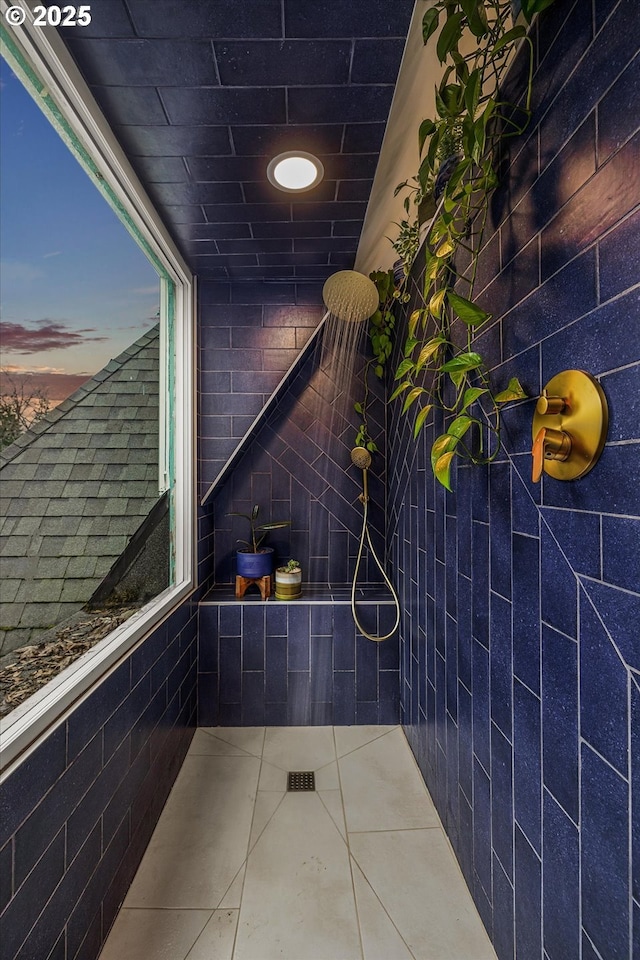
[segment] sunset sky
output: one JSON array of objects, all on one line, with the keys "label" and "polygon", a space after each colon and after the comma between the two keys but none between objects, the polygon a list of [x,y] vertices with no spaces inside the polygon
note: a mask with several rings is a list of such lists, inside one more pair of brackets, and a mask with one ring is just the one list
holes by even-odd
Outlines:
[{"label": "sunset sky", "polygon": [[17,379],[33,374],[28,383],[46,388],[52,402],[63,399],[141,335],[154,321],[159,302],[159,282],[155,271],[6,63],[0,59],[0,291],[1,321],[0,332],[1,366]]}]

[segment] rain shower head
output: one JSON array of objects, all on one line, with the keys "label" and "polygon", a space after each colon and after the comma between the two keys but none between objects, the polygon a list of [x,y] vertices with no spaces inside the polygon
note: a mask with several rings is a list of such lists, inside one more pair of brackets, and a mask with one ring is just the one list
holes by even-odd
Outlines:
[{"label": "rain shower head", "polygon": [[361,273],[351,270],[344,270],[336,273],[329,277],[324,285],[322,294],[325,305],[332,315],[343,321],[359,323],[367,319],[377,310],[379,303],[379,297],[375,284]]},{"label": "rain shower head", "polygon": [[371,464],[371,455],[364,447],[356,446],[351,450],[351,460],[354,465],[363,470],[367,470]]}]

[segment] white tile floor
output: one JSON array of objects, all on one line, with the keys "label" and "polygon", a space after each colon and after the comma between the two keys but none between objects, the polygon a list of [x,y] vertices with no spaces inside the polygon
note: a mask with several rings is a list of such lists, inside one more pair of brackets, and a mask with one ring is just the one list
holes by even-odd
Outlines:
[{"label": "white tile floor", "polygon": [[[101,960],[409,960],[496,960],[493,951],[400,727],[363,726],[353,727],[199,728],[130,890],[101,955]],[[286,793],[286,771],[315,770],[316,793]]]}]

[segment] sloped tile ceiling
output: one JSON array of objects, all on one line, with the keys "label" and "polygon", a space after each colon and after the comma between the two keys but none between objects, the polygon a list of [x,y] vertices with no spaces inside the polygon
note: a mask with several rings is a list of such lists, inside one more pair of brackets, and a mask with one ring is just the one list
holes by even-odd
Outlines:
[{"label": "sloped tile ceiling", "polygon": [[[337,269],[352,268],[415,0],[93,0],[91,25],[60,31],[97,100],[192,270],[205,279],[322,280]],[[274,155],[297,148],[318,155],[325,168],[325,178],[316,188],[292,198],[267,182],[266,165]]]}]

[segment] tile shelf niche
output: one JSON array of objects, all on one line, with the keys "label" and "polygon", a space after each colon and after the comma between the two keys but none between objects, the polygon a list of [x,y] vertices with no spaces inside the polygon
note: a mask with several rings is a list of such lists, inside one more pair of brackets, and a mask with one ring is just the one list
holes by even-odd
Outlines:
[{"label": "tile shelf niche", "polygon": [[[308,584],[303,583],[303,596],[295,601],[279,601],[273,596],[264,602],[256,588],[241,598],[236,598],[233,584],[219,584],[214,586],[201,601],[201,605],[242,604],[267,604],[291,607],[312,604],[342,604],[349,605],[351,601],[351,583],[331,584],[314,583]],[[393,599],[385,587],[375,583],[368,584],[364,583],[356,589],[356,602],[381,605],[393,604]]]}]

